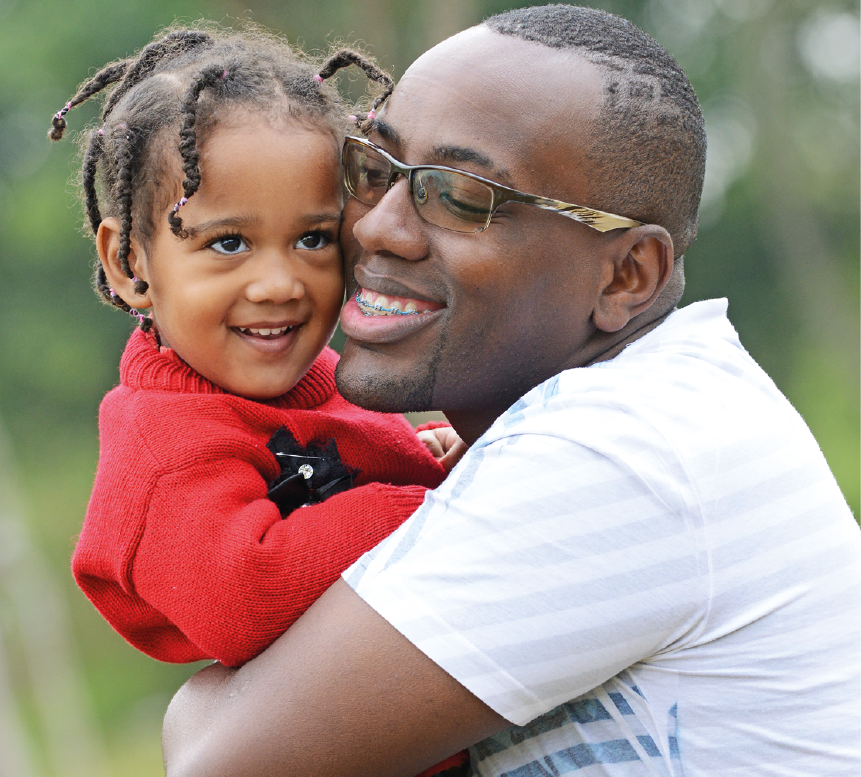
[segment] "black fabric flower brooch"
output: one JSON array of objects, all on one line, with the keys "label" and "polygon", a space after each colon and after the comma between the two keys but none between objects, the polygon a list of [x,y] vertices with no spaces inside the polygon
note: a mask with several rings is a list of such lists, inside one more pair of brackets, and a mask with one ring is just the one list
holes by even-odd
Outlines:
[{"label": "black fabric flower brooch", "polygon": [[276,504],[285,516],[298,507],[319,503],[331,496],[351,488],[359,470],[347,467],[341,460],[335,440],[331,439],[325,444],[311,442],[303,447],[285,427],[281,427],[273,435],[266,447],[274,454],[281,468],[281,474],[270,483],[267,497]]}]

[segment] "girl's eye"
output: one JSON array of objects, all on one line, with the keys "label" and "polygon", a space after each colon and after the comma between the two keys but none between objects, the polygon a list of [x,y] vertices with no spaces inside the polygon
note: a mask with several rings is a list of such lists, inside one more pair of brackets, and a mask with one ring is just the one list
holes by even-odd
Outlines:
[{"label": "girl's eye", "polygon": [[247,251],[248,247],[244,239],[238,235],[229,235],[217,239],[207,246],[220,254],[227,255],[235,255]]},{"label": "girl's eye", "polygon": [[295,248],[307,250],[317,250],[327,247],[332,241],[331,236],[327,233],[318,231],[314,231],[306,234],[299,238],[295,245]]}]

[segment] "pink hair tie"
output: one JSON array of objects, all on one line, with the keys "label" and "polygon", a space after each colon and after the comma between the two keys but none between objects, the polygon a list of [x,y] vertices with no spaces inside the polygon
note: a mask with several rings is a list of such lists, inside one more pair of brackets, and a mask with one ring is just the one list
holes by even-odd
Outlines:
[{"label": "pink hair tie", "polygon": [[319,83],[323,83],[324,82],[324,78],[320,75],[316,73],[313,77],[315,81]]},{"label": "pink hair tie", "polygon": [[225,68],[219,77],[221,79],[225,79],[227,76],[227,71]]},{"label": "pink hair tie", "polygon": [[188,202],[188,198],[183,196],[174,206],[173,213],[179,212],[177,211]]},{"label": "pink hair tie", "polygon": [[71,108],[71,102],[67,102],[65,106],[59,111],[55,114],[55,118],[62,119],[65,115]]},{"label": "pink hair tie", "polygon": [[368,113],[367,118],[369,120],[374,120],[375,118],[375,112],[376,111],[372,110]]},{"label": "pink hair tie", "polygon": [[350,114],[348,118],[352,122],[356,124],[358,124],[358,118],[355,114]]}]

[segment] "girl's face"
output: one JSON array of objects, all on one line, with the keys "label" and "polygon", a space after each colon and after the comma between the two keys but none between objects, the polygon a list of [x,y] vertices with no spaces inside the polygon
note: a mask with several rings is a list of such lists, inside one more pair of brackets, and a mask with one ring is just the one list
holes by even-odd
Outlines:
[{"label": "girl's face", "polygon": [[250,115],[246,121],[215,128],[204,142],[200,162],[202,185],[179,213],[190,236],[183,240],[174,236],[162,217],[147,251],[138,250],[133,268],[137,276],[150,284],[146,294],[161,344],[173,348],[183,360],[209,380],[231,393],[255,399],[274,398],[291,389],[308,370],[332,335],[343,300],[344,284],[338,237],[342,204],[338,150],[332,137],[294,123],[274,127]]}]

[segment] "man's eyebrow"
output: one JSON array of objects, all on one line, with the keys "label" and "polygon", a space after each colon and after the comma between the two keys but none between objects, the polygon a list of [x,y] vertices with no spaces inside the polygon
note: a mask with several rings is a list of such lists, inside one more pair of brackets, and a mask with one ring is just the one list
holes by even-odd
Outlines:
[{"label": "man's eyebrow", "polygon": [[401,146],[401,140],[400,135],[390,124],[383,120],[378,119],[374,121],[373,128],[373,132],[379,134],[383,139],[396,146]]},{"label": "man's eyebrow", "polygon": [[[450,145],[445,145],[434,148],[427,163],[454,166],[458,164],[469,163],[477,165],[498,178],[510,180],[511,176],[505,168],[497,168],[490,157],[472,148]],[[400,134],[386,121],[377,119],[374,124],[373,132],[377,133],[382,139],[395,146],[402,147],[402,140]]]},{"label": "man's eyebrow", "polygon": [[433,163],[449,166],[455,166],[465,163],[470,163],[480,167],[493,178],[502,183],[508,183],[511,179],[509,172],[504,168],[497,167],[490,157],[472,148],[456,146],[440,146],[433,149],[431,156]]},{"label": "man's eyebrow", "polygon": [[440,146],[434,148],[432,154],[434,161],[438,161],[445,164],[471,162],[489,170],[493,170],[495,166],[490,158],[483,154],[471,148],[456,146]]}]

